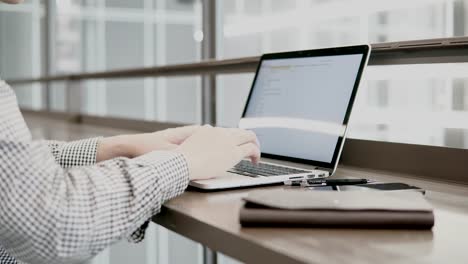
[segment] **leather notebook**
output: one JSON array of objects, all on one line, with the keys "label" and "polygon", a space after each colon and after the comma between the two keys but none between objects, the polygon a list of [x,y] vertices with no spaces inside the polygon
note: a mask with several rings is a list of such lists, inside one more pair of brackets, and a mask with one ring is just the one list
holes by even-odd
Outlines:
[{"label": "leather notebook", "polygon": [[421,193],[415,192],[368,192],[354,191],[344,192],[302,190],[281,190],[259,191],[252,192],[244,199],[245,203],[240,212],[240,221],[242,226],[262,226],[269,227],[273,226],[296,227],[342,227],[351,228],[430,229],[434,224],[434,216],[432,206],[426,201]]}]

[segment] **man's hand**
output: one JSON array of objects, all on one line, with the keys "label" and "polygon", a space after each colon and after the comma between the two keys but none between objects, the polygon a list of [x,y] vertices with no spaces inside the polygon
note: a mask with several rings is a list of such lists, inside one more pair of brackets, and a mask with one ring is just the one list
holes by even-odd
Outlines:
[{"label": "man's hand", "polygon": [[252,162],[257,163],[260,158],[260,152],[256,135],[251,131],[239,129],[220,128],[216,128],[209,126],[204,126],[198,129],[179,146],[176,150],[184,155],[188,163],[191,180],[209,179],[220,175],[232,167],[245,158],[249,158]]},{"label": "man's hand", "polygon": [[122,135],[100,139],[97,155],[97,162],[110,159],[117,157],[125,157],[132,158],[157,150],[174,150],[197,130],[201,126],[187,126],[183,127],[168,129],[152,133],[137,134],[131,135]]},{"label": "man's hand", "polygon": [[230,128],[222,128],[207,126],[187,126],[150,133],[130,135],[124,135],[105,138],[100,140],[97,155],[97,162],[118,157],[125,157],[132,158],[157,150],[173,150],[183,154],[187,161],[190,172],[190,177],[192,180],[213,178],[223,173],[245,158],[249,158],[252,162],[257,163],[260,158],[260,152],[257,137],[252,131]]}]

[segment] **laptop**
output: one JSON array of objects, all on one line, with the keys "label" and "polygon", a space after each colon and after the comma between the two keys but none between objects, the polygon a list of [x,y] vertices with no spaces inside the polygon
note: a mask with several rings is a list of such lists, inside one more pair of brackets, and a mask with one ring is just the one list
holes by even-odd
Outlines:
[{"label": "laptop", "polygon": [[346,135],[346,130],[361,78],[368,61],[370,50],[370,45],[360,45],[312,50],[265,54],[261,57],[242,116],[238,127],[255,131],[260,144],[262,159],[257,166],[247,160],[243,160],[233,168],[213,179],[190,181],[191,186],[206,190],[214,190],[274,184],[282,183],[288,180],[308,178],[323,178],[331,176],[336,170]]}]

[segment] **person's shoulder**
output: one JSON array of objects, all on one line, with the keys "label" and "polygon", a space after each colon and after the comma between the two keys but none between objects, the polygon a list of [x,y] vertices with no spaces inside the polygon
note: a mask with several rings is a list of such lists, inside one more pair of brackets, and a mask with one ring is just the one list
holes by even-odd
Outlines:
[{"label": "person's shoulder", "polygon": [[11,88],[5,81],[0,78],[0,89],[5,90],[11,90]]},{"label": "person's shoulder", "polygon": [[16,96],[12,88],[4,81],[0,79],[0,97],[4,98],[2,99],[11,100],[16,99]]}]

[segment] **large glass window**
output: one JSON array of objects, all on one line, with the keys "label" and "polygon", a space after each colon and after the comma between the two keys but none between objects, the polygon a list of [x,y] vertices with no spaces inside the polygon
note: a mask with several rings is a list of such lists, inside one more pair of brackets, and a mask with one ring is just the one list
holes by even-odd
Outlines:
[{"label": "large glass window", "polygon": [[[280,1],[270,0],[238,0],[234,1],[218,1],[221,5],[223,24],[220,28],[218,54],[219,58],[227,58],[258,55],[262,53],[345,45],[459,36],[465,35],[468,23],[466,19],[468,1],[458,0],[418,1],[371,1],[321,0],[314,1],[306,0]],[[356,102],[349,130],[349,136],[355,138],[464,148],[468,148],[468,128],[467,93],[468,64],[442,64],[434,65],[372,66],[368,68]],[[218,102],[217,123],[227,126],[236,126],[240,117],[253,75],[218,76]]]},{"label": "large glass window", "polygon": [[[136,68],[196,61],[200,60],[200,42],[195,40],[194,33],[201,29],[201,4],[199,0],[185,1],[153,0],[138,1],[57,1],[56,13],[53,73],[113,70],[117,69]],[[84,95],[81,101],[81,111],[88,114],[185,123],[201,123],[200,88],[200,78],[137,78],[121,80],[92,80],[79,83]],[[66,101],[64,89],[53,89],[52,94],[53,100]],[[63,105],[51,103],[61,109]]]},{"label": "large glass window", "polygon": [[[21,5],[0,5],[0,77],[4,79],[28,78],[51,74],[91,72],[192,62],[201,60],[202,0],[57,0],[39,1],[27,0]],[[217,58],[222,59],[259,55],[263,53],[334,46],[468,35],[468,0],[286,0],[217,0],[218,9]],[[369,66],[357,98],[348,135],[353,138],[464,148],[468,148],[468,63],[447,64],[381,66]],[[51,83],[49,99],[51,110],[65,111],[78,101],[78,109],[84,114],[186,123],[201,123],[201,77],[184,77],[150,78],[139,78],[106,80],[64,81]],[[99,255],[92,263],[176,263],[201,262],[201,247],[163,228],[152,225],[149,230],[145,244],[133,245],[122,242]],[[237,126],[253,77],[252,73],[217,76],[217,124],[223,126]],[[46,100],[44,87],[39,84],[15,86],[21,108],[44,109]],[[46,22],[46,4],[51,18]],[[47,39],[46,29],[50,29],[50,39]],[[222,261],[235,262],[222,256]]]},{"label": "large glass window", "polygon": [[[44,53],[45,49],[44,42],[45,31],[44,6],[42,2],[36,1],[27,1],[21,5],[0,5],[0,79],[12,79],[29,78],[33,76],[41,76],[44,72]],[[41,84],[29,84],[27,85],[17,85],[13,87],[16,91],[20,106],[25,108],[34,109],[40,109],[44,107],[44,101]]]}]

